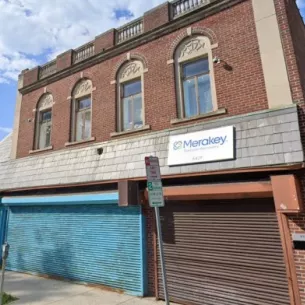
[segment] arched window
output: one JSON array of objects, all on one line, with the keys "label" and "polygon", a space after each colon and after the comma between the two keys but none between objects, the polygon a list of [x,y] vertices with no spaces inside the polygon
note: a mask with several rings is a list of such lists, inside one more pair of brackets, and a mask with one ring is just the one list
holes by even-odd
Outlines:
[{"label": "arched window", "polygon": [[199,35],[186,38],[177,48],[175,52],[175,68],[177,84],[178,110],[180,118],[188,118],[208,113],[217,109],[215,85],[214,83],[213,64],[211,45],[209,38]]},{"label": "arched window", "polygon": [[77,83],[72,92],[72,116],[71,125],[72,123],[71,130],[71,141],[74,142],[89,140],[91,138],[92,120],[92,84],[91,80],[87,79],[82,79]]},{"label": "arched window", "polygon": [[43,149],[47,148],[51,146],[52,119],[52,115],[53,97],[50,93],[45,93],[40,99],[37,105],[36,114],[36,120],[35,143],[35,150]]},{"label": "arched window", "polygon": [[143,74],[144,70],[142,62],[138,60],[132,60],[123,65],[118,72],[117,81],[118,89],[117,87],[118,95],[118,131],[128,131],[141,128],[145,125],[144,121],[143,84],[144,79]]}]

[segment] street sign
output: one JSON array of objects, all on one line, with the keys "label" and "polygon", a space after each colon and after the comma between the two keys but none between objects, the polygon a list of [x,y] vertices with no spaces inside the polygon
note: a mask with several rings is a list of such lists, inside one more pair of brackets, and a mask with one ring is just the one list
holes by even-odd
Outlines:
[{"label": "street sign", "polygon": [[161,177],[160,170],[159,161],[158,157],[146,157],[145,159],[146,171],[147,175],[147,179],[149,182],[152,181],[157,181],[161,182]]},{"label": "street sign", "polygon": [[157,157],[146,157],[145,159],[147,178],[148,195],[149,201],[149,205],[152,207],[164,207],[164,203],[163,190],[160,171],[159,161]]},{"label": "street sign", "polygon": [[160,172],[159,159],[156,157],[145,157],[145,161],[147,177],[147,184],[149,204],[150,206],[155,208],[155,211],[158,239],[160,256],[161,268],[164,290],[165,301],[166,305],[170,305],[169,301],[167,285],[166,273],[164,255],[162,236],[161,222],[160,218],[159,207],[164,207],[164,203],[163,190],[161,176]]},{"label": "street sign", "polygon": [[162,183],[160,182],[149,182],[147,183],[148,189],[148,193],[149,203],[151,207],[164,207],[164,200],[162,187]]}]

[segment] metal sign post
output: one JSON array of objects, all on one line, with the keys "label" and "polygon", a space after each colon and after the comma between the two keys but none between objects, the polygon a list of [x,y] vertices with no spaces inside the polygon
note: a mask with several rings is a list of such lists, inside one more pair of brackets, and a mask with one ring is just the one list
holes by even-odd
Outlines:
[{"label": "metal sign post", "polygon": [[6,262],[9,252],[9,247],[10,247],[6,242],[2,247],[2,272],[1,276],[0,293],[0,305],[2,305],[3,301],[3,296],[4,278],[5,274]]},{"label": "metal sign post", "polygon": [[146,169],[147,177],[147,182],[149,202],[150,206],[155,208],[155,212],[158,238],[160,256],[162,276],[163,281],[164,293],[166,305],[170,305],[169,301],[167,285],[167,281],[165,265],[162,235],[161,223],[160,218],[159,207],[164,207],[165,203],[164,202],[163,191],[160,171],[159,160],[157,157],[146,157],[145,160]]},{"label": "metal sign post", "polygon": [[159,211],[159,207],[155,207],[155,211],[157,228],[158,239],[159,245],[159,249],[161,261],[161,267],[162,275],[164,290],[165,299],[166,305],[170,305],[169,301],[167,285],[166,269],[165,268],[164,254],[162,238],[161,224]]}]

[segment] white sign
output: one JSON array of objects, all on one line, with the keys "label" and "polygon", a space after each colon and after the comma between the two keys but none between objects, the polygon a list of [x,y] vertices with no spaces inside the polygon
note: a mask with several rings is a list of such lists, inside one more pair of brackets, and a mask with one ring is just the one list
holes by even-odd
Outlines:
[{"label": "white sign", "polygon": [[164,207],[164,203],[163,190],[160,171],[159,161],[157,157],[146,157],[145,160],[146,169],[147,177],[147,183],[148,191],[149,203],[151,207]]},{"label": "white sign", "polygon": [[299,234],[295,233],[291,235],[293,236],[292,237],[293,241],[305,241],[305,234]]},{"label": "white sign", "polygon": [[147,180],[150,181],[161,181],[161,176],[160,172],[159,159],[156,157],[146,157],[145,160],[146,170],[147,176]]},{"label": "white sign", "polygon": [[226,127],[203,131],[174,136],[170,137],[168,156],[168,165],[175,165],[199,163],[213,161],[234,159],[234,127],[231,126]]}]

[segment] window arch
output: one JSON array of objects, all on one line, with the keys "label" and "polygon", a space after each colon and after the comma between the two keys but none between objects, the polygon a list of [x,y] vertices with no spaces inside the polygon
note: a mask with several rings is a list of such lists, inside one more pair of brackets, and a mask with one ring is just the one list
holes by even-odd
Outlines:
[{"label": "window arch", "polygon": [[54,103],[52,94],[47,93],[42,96],[38,102],[36,110],[36,119],[35,138],[35,142],[34,149],[37,150],[46,148],[51,147],[51,143],[52,121],[52,108]]},{"label": "window arch", "polygon": [[194,35],[182,41],[178,46],[175,52],[175,66],[178,107],[178,113],[180,118],[189,118],[205,114],[217,110],[216,92],[213,69],[213,64],[211,43],[208,37],[200,35]]},{"label": "window arch", "polygon": [[122,65],[118,72],[117,77],[117,94],[118,108],[117,106],[118,113],[117,115],[118,121],[117,123],[119,132],[128,131],[138,129],[144,127],[145,123],[144,112],[144,96],[143,92],[144,77],[144,68],[143,63],[139,60],[132,60]]},{"label": "window arch", "polygon": [[89,79],[81,79],[75,86],[72,92],[72,105],[71,110],[72,108],[71,131],[71,141],[76,142],[83,141],[91,139],[92,125],[92,90],[93,92],[92,81]]}]

